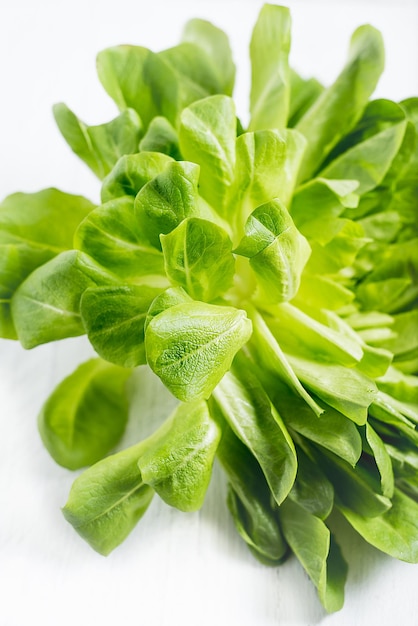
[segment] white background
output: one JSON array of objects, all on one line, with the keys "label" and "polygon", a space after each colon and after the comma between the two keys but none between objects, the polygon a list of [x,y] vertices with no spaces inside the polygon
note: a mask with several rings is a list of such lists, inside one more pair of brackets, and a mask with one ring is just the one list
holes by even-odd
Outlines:
[{"label": "white background", "polygon": [[[225,505],[225,484],[217,467],[203,510],[186,516],[156,501],[127,541],[106,559],[91,551],[64,520],[60,511],[75,475],[55,465],[43,448],[37,433],[36,417],[44,399],[57,382],[90,352],[84,339],[75,339],[25,352],[14,342],[0,341],[0,626],[119,624],[150,626],[258,626],[291,625],[362,626],[418,623],[418,567],[397,562],[371,549],[343,524],[341,543],[350,567],[344,610],[336,615],[325,616],[312,586],[294,558],[276,570],[257,564],[235,533]],[[0,197],[17,190],[34,191],[51,185],[98,200],[99,184],[86,167],[70,152],[56,129],[51,112],[53,102],[64,101],[89,124],[101,123],[116,115],[115,107],[102,89],[95,74],[95,55],[100,49],[122,43],[140,44],[157,50],[177,43],[183,23],[190,17],[207,17],[229,33],[239,69],[237,91],[238,111],[245,120],[249,80],[247,50],[251,29],[261,4],[257,1],[192,1],[74,0],[66,4],[55,0],[17,0],[0,6]],[[293,18],[292,63],[302,74],[330,82],[342,67],[351,33],[358,24],[369,22],[382,30],[387,48],[387,68],[375,95],[397,100],[418,94],[418,6],[416,2],[343,1],[289,0]],[[170,399],[164,394],[164,407],[155,408],[156,384],[150,376],[136,391],[134,414],[146,413],[145,421],[132,423],[129,431],[146,433],[169,410]]]}]

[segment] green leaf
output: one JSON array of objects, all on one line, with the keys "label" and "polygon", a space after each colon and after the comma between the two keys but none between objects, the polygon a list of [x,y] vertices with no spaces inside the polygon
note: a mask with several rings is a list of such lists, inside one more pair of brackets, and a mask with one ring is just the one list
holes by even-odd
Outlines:
[{"label": "green leaf", "polygon": [[174,396],[185,402],[208,397],[230,367],[235,354],[247,341],[251,333],[251,324],[244,311],[229,307],[212,305],[199,302],[192,302],[177,305],[167,309],[152,319],[148,324],[145,337],[147,359],[150,366]]},{"label": "green leaf", "polygon": [[361,116],[369,98],[375,88],[384,66],[384,50],[381,34],[375,29],[367,24],[358,28],[351,38],[348,62],[334,83],[327,89],[323,91],[295,127],[307,138],[308,142],[299,176],[300,181],[306,180],[319,170],[322,161],[332,149],[347,132],[351,130]]},{"label": "green leaf", "polygon": [[402,144],[406,129],[406,120],[392,126],[352,147],[337,158],[321,171],[321,177],[332,179],[352,179],[360,182],[356,192],[361,195],[366,193],[381,183],[389,169]]},{"label": "green leaf", "polygon": [[206,20],[198,19],[192,19],[187,22],[182,35],[183,41],[193,43],[204,51],[207,56],[207,61],[216,77],[220,92],[225,94],[231,96],[233,90],[235,78],[235,68],[228,39],[224,32]]},{"label": "green leaf", "polygon": [[198,214],[197,203],[198,191],[199,168],[196,164],[185,161],[181,162],[171,161],[162,172],[142,187],[135,199],[135,214],[140,229],[146,236],[153,246],[161,249],[160,234],[166,234],[170,232],[187,217]]},{"label": "green leaf", "polygon": [[325,167],[351,148],[360,144],[394,126],[405,121],[406,114],[402,106],[390,100],[384,99],[377,99],[368,102],[363,112],[361,117],[352,130],[345,135],[332,150],[324,162]]},{"label": "green leaf", "polygon": [[275,306],[269,307],[270,316],[265,318],[270,329],[284,351],[310,358],[314,355],[320,361],[328,361],[351,367],[360,362],[363,356],[363,351],[358,341],[316,320],[288,302]]},{"label": "green leaf", "polygon": [[139,142],[142,132],[142,123],[136,112],[132,109],[126,109],[118,117],[107,123],[95,126],[88,126],[83,122],[62,102],[53,106],[54,117],[61,133],[75,154],[83,160],[101,180],[111,171],[111,169],[122,155],[135,153],[139,151]]},{"label": "green leaf", "polygon": [[178,45],[149,56],[145,65],[145,73],[146,81],[150,86],[153,99],[159,114],[167,118],[171,124],[177,128],[179,123],[179,117],[184,108],[194,102],[222,91],[221,86],[218,81],[217,70],[213,63],[204,50],[199,46],[189,42],[185,42]]},{"label": "green leaf", "polygon": [[370,446],[372,452],[381,478],[381,482],[382,494],[388,498],[392,498],[394,491],[394,478],[392,465],[390,457],[386,449],[383,441],[369,423],[368,423],[365,430],[367,442]]},{"label": "green leaf", "polygon": [[177,133],[175,129],[165,117],[157,116],[150,122],[147,131],[139,143],[139,147],[140,151],[153,152],[161,152],[171,157],[176,160],[180,160],[182,159],[179,147],[179,142]]},{"label": "green leaf", "polygon": [[265,3],[260,12],[252,34],[250,49],[252,76],[250,102],[251,121],[248,130],[256,130],[286,127],[288,117],[290,93],[290,81],[288,59],[290,47],[290,13],[288,8]]},{"label": "green leaf", "polygon": [[114,276],[110,274],[98,265],[84,253],[76,251],[68,251],[60,254],[32,272],[16,291],[11,302],[11,310],[18,337],[24,348],[28,349],[44,343],[70,337],[81,335],[85,333],[80,314],[80,300],[83,293],[88,287],[103,285],[115,282]]},{"label": "green leaf", "polygon": [[128,403],[125,391],[126,382],[132,372],[106,363],[99,359],[91,359],[81,365],[58,385],[43,406],[38,418],[38,426],[43,443],[55,461],[61,465],[73,470],[95,463],[108,454],[120,439],[124,431],[128,417]]},{"label": "green leaf", "polygon": [[230,372],[225,375],[213,392],[213,396],[227,422],[238,438],[247,446],[259,463],[275,500],[279,504],[285,499],[293,485],[296,476],[297,462],[294,446],[285,426],[266,395],[256,376],[252,374],[249,368],[250,362],[243,360],[235,364]]},{"label": "green leaf", "polygon": [[35,193],[15,193],[5,198],[0,206],[0,245],[6,244],[25,245],[33,249],[34,255],[46,250],[51,258],[57,254],[72,247],[73,234],[79,223],[95,206],[84,197],[65,193],[55,188],[48,188]]},{"label": "green leaf", "polygon": [[248,217],[255,208],[275,198],[280,200],[288,207],[295,187],[297,174],[305,147],[306,141],[302,135],[296,131],[288,129],[281,130],[263,130],[241,134],[236,141],[236,161],[234,179],[230,194],[230,201],[229,212],[231,221],[235,220],[240,230]]},{"label": "green leaf", "polygon": [[310,247],[307,241],[297,229],[285,206],[278,200],[273,200],[255,209],[249,217],[245,226],[245,235],[235,252],[241,255],[250,257],[250,264],[256,275],[263,294],[263,299],[279,303],[293,299],[299,287],[301,275],[310,254]]},{"label": "green leaf", "polygon": [[200,165],[201,172],[199,184],[199,190],[204,199],[216,210],[218,214],[223,215],[226,209],[229,192],[234,176],[236,127],[237,125],[234,104],[232,98],[222,95],[215,95],[194,103],[182,111],[180,122],[180,148],[184,158]]},{"label": "green leaf", "polygon": [[103,50],[97,56],[97,70],[99,78],[106,91],[115,102],[120,110],[128,108],[134,109],[139,115],[146,127],[150,121],[157,113],[152,97],[151,90],[144,76],[144,67],[149,57],[153,56],[152,52],[143,47],[127,45],[122,45]]},{"label": "green leaf", "polygon": [[326,454],[316,455],[316,461],[322,468],[327,477],[334,487],[335,493],[335,503],[339,508],[340,506],[346,507],[360,515],[368,517],[375,517],[380,515],[391,508],[392,502],[387,496],[381,495],[381,488],[379,476],[371,470],[362,458],[354,469],[344,461],[334,455],[328,453]]},{"label": "green leaf", "polygon": [[202,506],[211,476],[214,458],[221,434],[220,429],[211,417],[206,402],[198,401],[194,403],[180,404],[171,417],[150,437],[143,443],[144,447],[138,460],[138,464],[144,483],[149,484],[166,503],[183,511],[194,511]]},{"label": "green leaf", "polygon": [[4,199],[0,206],[0,336],[12,339],[17,338],[10,310],[10,301],[17,288],[33,270],[45,263],[61,252],[72,247],[74,232],[80,221],[95,207],[90,201],[80,196],[75,196],[53,188],[31,193],[15,193]]},{"label": "green leaf", "polygon": [[288,127],[294,127],[316,100],[325,88],[315,78],[303,79],[294,69],[290,68],[290,97]]},{"label": "green leaf", "polygon": [[106,555],[123,542],[146,511],[154,494],[152,488],[144,484],[138,466],[138,459],[140,454],[142,442],[100,461],[84,472],[73,483],[67,503],[63,509],[63,513],[66,519],[80,535],[84,539],[99,553]]},{"label": "green leaf", "polygon": [[74,232],[80,221],[95,207],[90,201],[82,197],[65,193],[51,187],[35,193],[15,193],[5,198],[0,206],[0,336],[13,339],[17,337],[11,314],[10,304],[12,296],[21,283],[28,277],[31,272],[48,261],[61,252],[71,248]]},{"label": "green leaf", "polygon": [[128,282],[141,282],[148,276],[160,276],[164,276],[164,260],[161,251],[152,246],[140,227],[134,209],[134,198],[130,196],[126,196],[109,201],[93,210],[80,224],[75,234],[73,246],[89,255],[103,267]]},{"label": "green leaf", "polygon": [[339,508],[348,521],[359,534],[371,545],[395,558],[411,563],[418,563],[418,504],[399,490],[395,489],[391,508],[379,516],[371,517],[363,516],[347,507],[341,506]]},{"label": "green leaf", "polygon": [[329,612],[337,611],[342,608],[344,600],[344,587],[348,568],[337,545],[331,545],[331,538],[330,531],[322,521],[291,500],[287,499],[280,508],[280,518],[284,535],[287,541],[308,575],[317,589],[321,601],[325,609]]},{"label": "green leaf", "polygon": [[333,239],[339,232],[343,223],[339,218],[346,208],[353,208],[357,206],[358,202],[357,190],[358,182],[354,180],[330,180],[323,178],[317,178],[311,180],[299,187],[293,197],[290,212],[297,228],[310,240],[314,240],[324,245]]},{"label": "green leaf", "polygon": [[361,437],[354,423],[339,412],[327,405],[320,406],[322,412],[319,418],[302,399],[296,396],[276,377],[270,377],[262,381],[267,390],[272,401],[288,428],[315,443],[332,452],[352,466],[355,466],[359,459],[362,451],[362,442]]},{"label": "green leaf", "polygon": [[309,359],[291,354],[286,354],[289,362],[302,383],[309,389],[330,405],[360,425],[365,424],[367,419],[367,410],[377,394],[375,383],[369,378],[356,369],[348,368],[332,362],[319,362],[312,357]]},{"label": "green leaf", "polygon": [[161,236],[161,241],[165,262],[165,271],[170,280],[175,284],[181,285],[193,299],[207,301],[213,300],[220,296],[231,286],[234,275],[235,261],[232,252],[232,243],[227,233],[219,226],[209,221],[198,218],[185,218],[170,234]]},{"label": "green leaf", "polygon": [[110,362],[123,367],[135,367],[146,362],[144,339],[144,326],[150,304],[159,293],[159,289],[145,286],[129,285],[89,288],[82,295],[80,306],[82,320],[90,342],[97,353],[104,359]]},{"label": "green leaf", "polygon": [[334,490],[332,485],[315,462],[311,460],[301,447],[296,447],[298,465],[295,482],[289,494],[289,498],[304,508],[308,512],[322,520],[326,519],[332,511],[334,500]]},{"label": "green leaf", "polygon": [[216,418],[222,421],[222,437],[217,451],[217,455],[227,475],[229,482],[229,489],[227,502],[237,530],[252,552],[260,561],[269,565],[279,564],[287,556],[287,546],[281,533],[278,521],[276,507],[272,506],[270,490],[259,464],[249,450],[238,438],[219,414],[219,410],[212,404],[211,409],[216,409]]},{"label": "green leaf", "polygon": [[122,156],[111,171],[105,178],[102,185],[101,196],[102,203],[124,196],[136,196],[142,187],[163,171],[167,164],[173,161],[171,157],[158,152],[142,152],[137,154]]},{"label": "green leaf", "polygon": [[181,287],[172,287],[167,289],[156,297],[149,307],[148,313],[144,329],[146,330],[148,325],[152,319],[167,309],[179,304],[189,303],[194,302]]},{"label": "green leaf", "polygon": [[253,335],[249,345],[250,350],[257,364],[267,377],[267,373],[274,376],[278,381],[282,380],[294,392],[295,397],[300,396],[318,417],[324,411],[304,388],[296,375],[283,351],[268,327],[262,316],[254,309],[250,309],[250,315],[253,325]]}]

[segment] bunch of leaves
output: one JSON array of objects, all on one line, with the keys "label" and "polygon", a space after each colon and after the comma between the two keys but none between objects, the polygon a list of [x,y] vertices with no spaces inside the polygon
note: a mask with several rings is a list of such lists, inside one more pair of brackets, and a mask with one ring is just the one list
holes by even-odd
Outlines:
[{"label": "bunch of leaves", "polygon": [[[8,196],[0,206],[1,335],[29,347],[85,333],[97,355],[60,383],[40,411],[39,428],[45,446],[57,463],[71,469],[88,468],[75,480],[64,510],[65,517],[94,549],[106,555],[123,541],[145,512],[155,493],[171,506],[187,512],[201,507],[217,457],[229,483],[228,504],[238,532],[257,558],[270,565],[279,564],[293,551],[317,588],[321,602],[329,612],[342,608],[347,566],[330,526],[333,512],[339,512],[367,542],[396,558],[418,562],[418,306],[418,98],[397,102],[370,99],[385,64],[381,35],[372,26],[360,26],[352,36],[347,64],[327,89],[314,79],[304,79],[289,66],[290,18],[286,7],[264,5],[253,30],[250,49],[252,76],[249,125],[246,129],[236,115],[232,94],[235,69],[226,35],[210,23],[195,18],[186,25],[181,44],[158,53],[134,45],[105,49],[97,58],[98,77],[121,111],[115,120],[89,127],[62,103],[53,108],[58,127],[72,149],[102,181],[100,204],[53,189]],[[174,412],[148,438],[116,452],[130,411],[125,387],[135,367],[140,376],[146,366],[152,370],[177,400]]]}]

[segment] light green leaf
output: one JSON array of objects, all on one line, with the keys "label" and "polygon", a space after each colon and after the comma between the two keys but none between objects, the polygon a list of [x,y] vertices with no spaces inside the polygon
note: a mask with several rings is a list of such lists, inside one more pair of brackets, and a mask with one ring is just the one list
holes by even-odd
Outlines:
[{"label": "light green leaf", "polygon": [[290,81],[288,59],[290,47],[290,13],[288,8],[264,3],[253,30],[250,46],[250,51],[252,74],[250,101],[251,120],[249,127],[250,131],[263,129],[284,128],[287,124],[290,95]]},{"label": "light green leaf", "polygon": [[66,519],[74,528],[97,552],[106,555],[123,542],[146,511],[155,492],[149,486],[144,484],[138,466],[138,459],[140,454],[142,442],[100,461],[84,472],[73,483],[67,503],[63,509],[63,513]]},{"label": "light green leaf", "polygon": [[179,304],[190,303],[194,300],[180,287],[170,287],[156,297],[149,308],[144,328],[146,330],[148,325],[152,319],[167,309]]},{"label": "light green leaf", "polygon": [[71,249],[74,232],[80,222],[95,206],[84,197],[65,193],[51,187],[35,193],[15,193],[5,198],[0,205],[0,336],[12,339],[17,339],[16,331],[11,317],[10,302],[14,292],[33,270],[42,265],[64,250]]},{"label": "light green leaf", "polygon": [[197,203],[198,193],[199,168],[196,164],[185,161],[180,162],[171,161],[162,172],[142,187],[135,199],[135,213],[140,230],[144,233],[153,246],[161,249],[160,234],[166,234],[172,231],[185,218],[198,213]]},{"label": "light green leaf", "polygon": [[88,254],[103,267],[107,269],[127,282],[142,282],[146,276],[164,275],[164,260],[161,252],[151,245],[141,229],[134,211],[134,198],[130,196],[126,196],[109,201],[93,210],[80,224],[75,234],[74,241],[74,247]]},{"label": "light green leaf", "polygon": [[193,43],[204,51],[207,56],[207,61],[216,77],[220,92],[225,94],[231,96],[233,90],[235,78],[235,68],[228,39],[224,32],[206,20],[198,19],[193,19],[188,21],[184,29],[182,37],[183,41]]},{"label": "light green leaf", "polygon": [[238,438],[247,446],[259,463],[275,500],[279,504],[285,499],[293,485],[296,476],[297,464],[296,454],[293,443],[281,419],[273,407],[255,375],[250,372],[251,361],[242,360],[235,363],[231,371],[225,375],[213,392],[213,396],[225,419]]},{"label": "light green leaf", "polygon": [[158,288],[132,285],[89,288],[82,294],[80,306],[82,321],[87,333],[90,342],[97,353],[104,359],[110,362],[123,367],[135,367],[146,362],[144,339],[144,326],[150,304],[160,292]]},{"label": "light green leaf", "polygon": [[180,153],[178,136],[175,129],[165,117],[157,116],[150,122],[147,131],[139,143],[139,147],[140,151],[153,152],[160,152],[166,154],[176,160],[181,160],[182,158]]},{"label": "light green leaf", "polygon": [[303,79],[294,69],[290,68],[290,97],[288,123],[287,122],[288,127],[294,127],[316,100],[325,88],[315,78]]},{"label": "light green leaf", "polygon": [[234,178],[236,126],[237,125],[233,100],[229,97],[221,95],[215,95],[194,103],[184,110],[181,115],[179,136],[180,140],[180,148],[184,158],[200,165],[201,173],[199,184],[200,195],[222,216],[227,208],[228,193]]},{"label": "light green leaf", "polygon": [[51,257],[65,250],[71,249],[74,232],[80,222],[95,206],[84,197],[65,193],[55,188],[48,188],[35,193],[15,193],[5,198],[0,205],[0,245],[5,244],[25,245],[31,247],[35,254],[47,250]]},{"label": "light green leaf", "polygon": [[143,152],[133,155],[126,155],[120,158],[112,170],[103,181],[101,192],[101,197],[102,203],[124,196],[136,196],[140,189],[164,170],[167,164],[173,161],[171,157],[158,152]]},{"label": "light green leaf", "polygon": [[38,418],[38,426],[43,443],[55,461],[61,465],[73,470],[95,463],[108,454],[118,442],[124,431],[128,416],[128,403],[125,391],[126,382],[132,372],[106,363],[100,359],[91,359],[81,365],[58,385],[43,406]]},{"label": "light green leaf", "polygon": [[310,247],[307,241],[297,229],[284,205],[276,199],[257,208],[249,217],[245,226],[245,235],[235,252],[241,255],[250,257],[250,264],[257,277],[259,285],[262,289],[263,299],[277,303],[287,301],[294,297],[299,287],[301,275],[310,254]]},{"label": "light green leaf", "polygon": [[249,348],[256,362],[264,372],[274,376],[278,381],[282,381],[292,390],[296,397],[300,396],[318,417],[324,411],[304,388],[278,343],[271,332],[263,318],[255,309],[249,309],[250,315],[253,325],[253,335],[249,344]]},{"label": "light green leaf", "polygon": [[352,147],[334,160],[321,171],[321,177],[332,179],[352,179],[359,181],[359,186],[356,192],[361,195],[366,193],[380,184],[388,171],[402,144],[406,129],[406,120],[390,127],[358,144]]},{"label": "light green leaf", "polygon": [[330,180],[323,178],[316,178],[299,187],[292,199],[290,212],[297,228],[311,241],[312,239],[324,245],[333,239],[339,232],[343,223],[339,218],[346,208],[352,208],[357,206],[358,202],[357,188],[359,183],[354,180]]},{"label": "light green leaf", "polygon": [[344,516],[357,532],[371,545],[395,558],[411,563],[418,563],[418,504],[399,490],[395,489],[391,508],[379,516],[371,517],[363,516],[345,506],[339,507]]},{"label": "light green leaf", "polygon": [[381,34],[375,29],[369,25],[359,26],[351,38],[348,62],[334,83],[327,89],[323,91],[295,127],[307,138],[308,142],[302,166],[299,175],[299,182],[307,179],[320,169],[321,162],[332,149],[347,132],[351,130],[361,116],[369,98],[375,88],[384,66],[384,50]]},{"label": "light green leaf", "polygon": [[284,351],[289,351],[295,354],[309,358],[313,355],[320,361],[328,361],[351,367],[360,362],[363,356],[363,351],[358,341],[316,320],[288,302],[268,308],[269,316],[265,318],[270,329]]},{"label": "light green leaf", "polygon": [[54,117],[61,133],[75,154],[81,158],[93,171],[100,179],[104,178],[110,171],[121,156],[139,152],[139,142],[142,132],[142,123],[136,112],[132,109],[126,109],[118,117],[107,123],[95,126],[88,126],[83,122],[62,102],[53,106]]},{"label": "light green leaf", "polygon": [[326,309],[333,311],[338,311],[352,302],[355,297],[354,293],[330,277],[312,274],[305,270],[302,275],[298,292],[293,301],[294,305],[304,308],[304,306],[311,307],[317,310]]},{"label": "light green leaf", "polygon": [[229,307],[212,305],[199,302],[192,302],[185,304],[179,304],[167,309],[152,319],[148,324],[145,337],[147,359],[150,366],[166,386],[176,397],[185,402],[208,397],[230,367],[235,354],[247,341],[251,333],[251,324],[244,311]]},{"label": "light green leaf", "polygon": [[99,78],[106,91],[115,102],[120,110],[132,107],[138,114],[146,127],[150,121],[157,113],[156,107],[153,101],[150,87],[144,77],[144,67],[148,58],[153,56],[152,52],[143,47],[127,45],[122,45],[103,50],[97,56],[97,70]]},{"label": "light green leaf", "polygon": [[193,299],[207,301],[213,300],[220,296],[231,286],[234,274],[235,266],[234,257],[232,253],[232,243],[227,233],[219,226],[209,221],[198,218],[187,218],[167,235],[161,235],[161,241],[165,262],[165,271],[170,280],[175,284],[181,285]]},{"label": "light green leaf", "polygon": [[262,381],[272,401],[288,428],[309,440],[332,452],[352,466],[355,466],[359,459],[362,451],[362,442],[361,437],[354,423],[339,412],[325,404],[319,407],[323,413],[318,417],[302,399],[294,395],[287,386],[275,377],[270,376]]},{"label": "light green leaf", "polygon": [[143,449],[137,462],[144,482],[150,485],[166,503],[183,511],[194,511],[202,506],[211,477],[214,458],[221,434],[219,427],[210,416],[206,402],[198,401],[194,403],[180,404],[171,417],[150,437],[143,444]]},{"label": "light green leaf", "polygon": [[80,314],[80,300],[83,292],[89,287],[114,283],[116,278],[103,269],[84,253],[76,251],[68,251],[60,254],[32,272],[16,291],[11,302],[11,310],[18,337],[23,346],[28,349],[44,343],[70,337],[81,335],[85,333]]},{"label": "light green leaf", "polygon": [[303,384],[327,403],[360,425],[366,424],[368,408],[373,401],[377,393],[377,389],[373,380],[369,378],[356,369],[348,368],[332,362],[327,363],[287,353],[287,357],[295,372]]},{"label": "light green leaf", "polygon": [[295,187],[297,174],[306,144],[304,137],[296,131],[288,129],[280,130],[265,130],[243,133],[236,139],[236,161],[234,179],[230,194],[230,201],[229,212],[231,221],[235,221],[241,231],[246,220],[255,208],[275,198],[280,200],[288,207]]},{"label": "light green leaf", "polygon": [[177,128],[179,124],[179,117],[184,108],[192,103],[222,91],[214,64],[203,49],[199,46],[189,42],[185,42],[148,57],[145,67],[145,75],[159,114],[167,118],[172,125]]}]

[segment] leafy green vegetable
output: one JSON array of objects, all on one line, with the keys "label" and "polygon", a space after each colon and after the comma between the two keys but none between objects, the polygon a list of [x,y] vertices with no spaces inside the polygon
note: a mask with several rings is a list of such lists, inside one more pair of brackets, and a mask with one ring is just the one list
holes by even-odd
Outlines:
[{"label": "leafy green vegetable", "polygon": [[252,78],[250,100],[251,119],[249,127],[250,131],[285,127],[287,123],[290,94],[290,86],[288,56],[290,48],[290,14],[288,8],[265,4],[261,10],[253,31],[250,49],[252,68]]},{"label": "leafy green vegetable", "polygon": [[137,152],[142,129],[142,123],[136,112],[131,109],[126,109],[116,118],[109,123],[97,126],[88,126],[78,119],[74,113],[64,104],[60,103],[55,105],[53,110],[55,119],[61,132],[75,154],[81,158],[93,171],[100,179],[104,178],[110,171],[121,156]]},{"label": "leafy green vegetable", "polygon": [[222,295],[231,286],[235,268],[235,262],[232,253],[232,244],[226,232],[221,228],[212,222],[198,218],[188,218],[182,221],[177,228],[167,235],[161,235],[161,240],[165,262],[165,270],[167,275],[173,283],[182,286],[193,299],[207,301],[211,301]]},{"label": "leafy green vegetable", "polygon": [[83,293],[80,304],[81,317],[89,339],[96,352],[103,358],[110,362],[123,367],[135,367],[146,362],[144,342],[144,328],[148,310],[155,297],[160,293],[160,289],[144,286],[131,285],[121,286],[89,287]]},{"label": "leafy green vegetable", "polygon": [[[68,145],[102,179],[99,203],[51,189],[8,196],[0,206],[0,336],[19,340],[25,349],[84,333],[99,357],[84,363],[56,387],[40,412],[39,429],[46,448],[58,463],[72,470],[92,465],[74,481],[63,515],[95,550],[107,555],[128,536],[157,493],[168,505],[190,512],[202,506],[216,459],[220,461],[228,482],[227,503],[237,532],[260,562],[277,566],[293,551],[313,583],[327,612],[342,608],[347,565],[330,528],[337,510],[368,543],[397,558],[418,563],[418,332],[418,232],[416,214],[418,191],[418,97],[399,102],[370,99],[385,63],[381,34],[371,26],[360,26],[352,37],[348,61],[334,83],[325,88],[314,78],[305,79],[289,65],[290,17],[288,8],[268,4],[262,7],[251,37],[250,119],[248,125],[237,118],[233,95],[235,67],[226,33],[205,20],[193,19],[186,25],[181,43],[159,52],[128,44],[101,51],[96,61],[100,81],[121,112],[108,123],[87,126],[64,104],[54,105],[55,120]],[[124,386],[139,383],[131,368],[149,367],[172,395],[173,413],[147,438],[108,457],[120,440],[128,419],[149,419],[143,403],[131,412]]]},{"label": "leafy green vegetable", "polygon": [[85,332],[80,313],[80,301],[84,291],[90,287],[115,283],[115,278],[84,253],[76,251],[67,251],[60,254],[32,272],[16,291],[12,299],[11,304],[13,318],[19,340],[25,348],[32,348],[40,344],[68,337],[78,336]]},{"label": "leafy green vegetable", "polygon": [[194,301],[190,303],[172,306],[153,318],[148,324],[145,336],[145,341],[148,364],[175,396],[185,402],[201,398],[208,398],[213,390],[230,367],[235,355],[248,339],[251,333],[251,323],[246,316],[244,311],[233,308],[213,305]]},{"label": "leafy green vegetable", "polygon": [[44,444],[56,462],[70,469],[76,469],[95,463],[108,453],[118,442],[124,431],[128,416],[129,403],[124,388],[131,373],[129,369],[119,368],[99,359],[92,359],[78,367],[75,371],[58,385],[42,408],[38,420],[39,429]]},{"label": "leafy green vegetable", "polygon": [[143,481],[151,486],[165,502],[183,511],[189,511],[198,509],[202,506],[207,488],[210,480],[215,453],[220,439],[221,431],[210,415],[206,402],[198,401],[194,403],[180,404],[170,419],[147,440],[138,462]]},{"label": "leafy green vegetable", "polygon": [[76,530],[95,550],[102,554],[107,555],[125,539],[145,512],[152,500],[155,491],[143,482],[138,466],[138,461],[141,443],[105,458],[97,463],[87,470],[76,479],[71,489],[68,500],[63,510],[63,514]]}]

